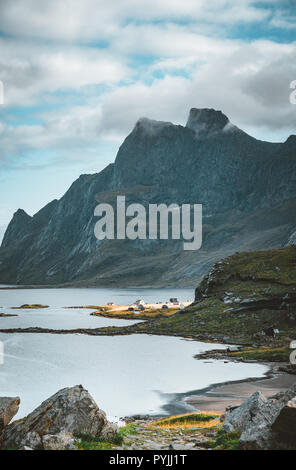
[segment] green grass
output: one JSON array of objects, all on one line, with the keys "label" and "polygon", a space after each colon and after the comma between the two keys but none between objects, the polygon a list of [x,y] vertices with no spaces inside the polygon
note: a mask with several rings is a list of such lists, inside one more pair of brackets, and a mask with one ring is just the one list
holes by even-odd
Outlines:
[{"label": "green grass", "polygon": [[[134,334],[141,333],[146,334],[169,335],[188,337],[207,342],[221,342],[238,344],[248,346],[254,344],[260,347],[270,347],[268,350],[253,349],[245,352],[242,357],[252,360],[257,360],[287,362],[289,358],[287,346],[292,339],[296,339],[296,317],[292,318],[295,310],[292,302],[289,308],[279,307],[282,303],[282,297],[288,293],[296,297],[296,247],[287,247],[282,249],[240,253],[229,257],[223,260],[215,266],[210,275],[204,278],[197,290],[200,301],[168,317],[164,316],[152,318],[147,317],[146,321],[133,325],[122,327],[111,327],[99,328],[98,334],[107,335]],[[238,311],[231,310],[240,306],[240,301],[246,299],[270,301],[274,296],[278,301],[271,307],[268,303],[263,306],[259,305],[256,310],[251,309]],[[278,328],[281,333],[274,339],[260,335],[262,329],[271,326]],[[232,293],[227,296],[232,303],[225,302],[226,293]],[[140,315],[135,318],[140,319]]]},{"label": "green grass", "polygon": [[268,347],[250,348],[242,350],[238,352],[227,354],[233,358],[237,356],[241,357],[246,360],[254,360],[270,362],[288,362],[291,351],[287,345],[282,347]]},{"label": "green grass", "polygon": [[95,437],[91,435],[85,434],[77,436],[77,439],[75,443],[77,449],[82,450],[107,450],[112,449],[113,446],[119,445],[122,443],[123,439],[119,434],[114,439],[110,440],[102,439],[98,437]]},{"label": "green grass", "polygon": [[[215,280],[210,286],[210,290],[215,289],[219,286],[223,285],[230,280],[238,280],[244,282],[248,281],[257,282],[268,282],[281,284],[285,286],[296,286],[296,246],[291,246],[286,248],[270,250],[246,252],[238,253],[223,260],[215,271]],[[202,282],[200,288],[204,289],[208,280],[207,275]]]},{"label": "green grass", "polygon": [[[201,339],[216,341],[225,337],[234,343],[245,344],[274,345],[280,347],[288,344],[289,338],[296,338],[296,320],[291,319],[292,306],[289,310],[283,308],[266,306],[266,308],[259,307],[255,310],[232,311],[231,309],[240,306],[240,301],[244,299],[261,300],[269,300],[274,297],[281,298],[288,293],[296,296],[296,247],[288,247],[282,249],[251,252],[237,254],[223,260],[212,270],[211,275],[204,278],[197,290],[200,301],[186,308],[183,312],[177,313],[169,318],[161,318],[132,327],[133,332],[140,331],[145,331],[158,334],[173,334],[183,336],[191,336]],[[278,327],[280,333],[275,340],[258,335],[262,329],[270,326]],[[272,352],[272,360],[287,361],[288,357],[285,351]],[[232,303],[223,302],[229,292],[228,298],[232,299]],[[262,356],[262,359],[269,354],[265,352]]]},{"label": "green grass", "polygon": [[122,440],[125,436],[130,435],[137,434],[137,428],[135,424],[134,423],[130,423],[126,425],[119,428],[119,432],[118,433],[121,439],[122,437]]},{"label": "green grass", "polygon": [[208,441],[207,443],[207,447],[216,450],[239,450],[239,444],[240,432],[238,431],[234,431],[227,433],[223,431],[220,429],[217,433],[216,437],[213,439]]},{"label": "green grass", "polygon": [[131,423],[127,425],[120,428],[115,438],[111,440],[108,440],[93,436],[88,434],[84,434],[77,436],[76,444],[77,450],[109,450],[116,446],[120,446],[123,442],[125,436],[137,433],[136,432],[135,424]]},{"label": "green grass", "polygon": [[219,415],[215,414],[197,413],[192,413],[188,414],[170,417],[158,420],[152,424],[155,426],[176,425],[175,424],[181,425],[184,424],[195,424],[206,423],[211,421],[217,418],[219,418]]}]

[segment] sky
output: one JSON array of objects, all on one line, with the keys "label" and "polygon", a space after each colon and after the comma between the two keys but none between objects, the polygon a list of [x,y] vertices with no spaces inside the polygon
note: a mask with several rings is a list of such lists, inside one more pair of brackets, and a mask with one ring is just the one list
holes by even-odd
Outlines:
[{"label": "sky", "polygon": [[52,199],[60,198],[79,174],[98,172],[115,159],[118,148],[140,117],[145,117],[185,125],[191,107],[204,107],[222,110],[232,122],[258,139],[284,142],[289,135],[296,132],[296,106],[290,103],[290,83],[296,79],[296,0],[66,0],[0,0],[0,79],[3,84],[4,100],[0,108],[0,240],[14,212],[21,207],[31,216]]}]

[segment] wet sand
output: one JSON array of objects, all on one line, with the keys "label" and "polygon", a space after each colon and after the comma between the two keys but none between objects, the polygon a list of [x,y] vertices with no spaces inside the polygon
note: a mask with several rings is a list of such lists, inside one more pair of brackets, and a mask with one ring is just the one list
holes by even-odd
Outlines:
[{"label": "wet sand", "polygon": [[209,390],[202,395],[193,395],[185,399],[187,403],[202,411],[215,411],[224,412],[226,407],[239,405],[256,391],[260,390],[265,397],[270,397],[280,392],[286,391],[290,387],[296,382],[296,375],[281,372],[272,374],[272,376],[257,380],[246,380],[246,381],[230,383],[221,385]]}]

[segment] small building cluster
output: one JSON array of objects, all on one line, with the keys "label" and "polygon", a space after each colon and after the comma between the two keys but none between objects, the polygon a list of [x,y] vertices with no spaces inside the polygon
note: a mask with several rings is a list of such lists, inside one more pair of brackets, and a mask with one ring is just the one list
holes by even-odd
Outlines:
[{"label": "small building cluster", "polygon": [[[147,305],[143,299],[139,299],[134,302],[135,303],[131,305],[126,309],[130,312],[134,312],[132,313],[137,314],[144,312],[146,309]],[[180,304],[177,298],[170,298],[168,302],[164,303],[163,303],[159,301],[155,303],[160,305],[162,310],[166,310],[170,309],[169,304],[172,304],[178,306],[180,310],[184,310],[185,306],[181,303]],[[114,302],[111,301],[107,303],[107,306],[113,306]]]}]

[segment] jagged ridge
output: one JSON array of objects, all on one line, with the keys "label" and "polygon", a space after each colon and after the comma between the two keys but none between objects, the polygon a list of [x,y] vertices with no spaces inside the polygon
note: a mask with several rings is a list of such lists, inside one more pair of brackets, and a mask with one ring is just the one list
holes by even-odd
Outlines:
[{"label": "jagged ridge", "polygon": [[[21,210],[15,214],[6,232],[0,252],[0,282],[48,284],[71,282],[100,285],[194,285],[215,261],[236,251],[284,246],[296,225],[295,205],[296,191],[296,139],[292,135],[284,144],[274,144],[256,140],[231,124],[222,112],[208,109],[200,110],[192,108],[186,127],[141,118],[119,149],[115,162],[98,174],[81,176],[59,201],[53,201],[31,218]],[[202,203],[204,218],[204,242],[200,252],[184,253],[182,243],[178,241],[97,241],[92,231],[96,220],[92,214],[98,201],[114,202],[117,194],[126,194],[127,204],[132,202],[149,203]]]}]

